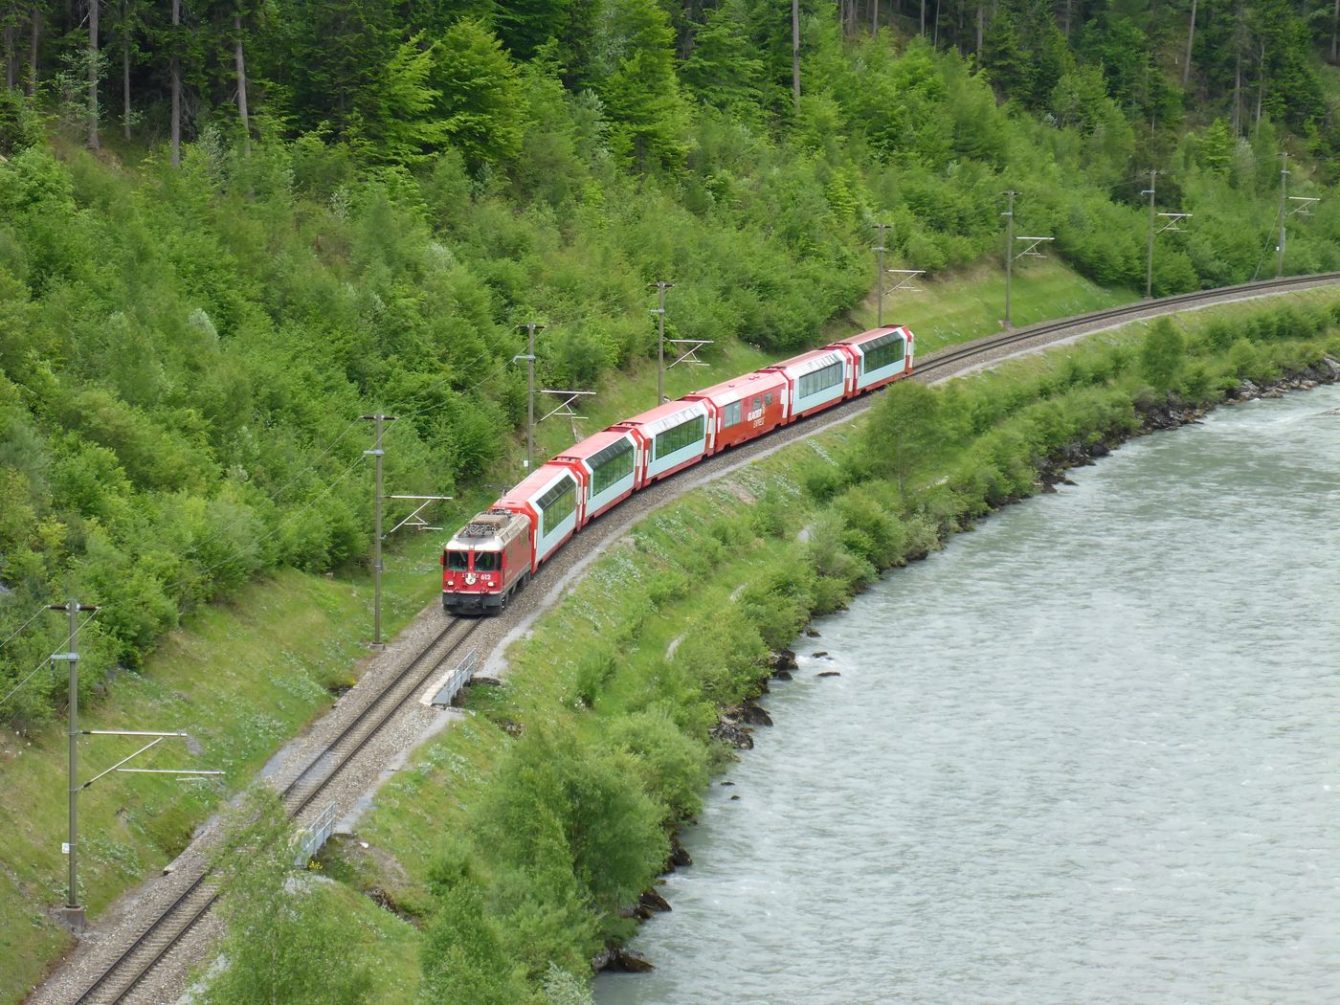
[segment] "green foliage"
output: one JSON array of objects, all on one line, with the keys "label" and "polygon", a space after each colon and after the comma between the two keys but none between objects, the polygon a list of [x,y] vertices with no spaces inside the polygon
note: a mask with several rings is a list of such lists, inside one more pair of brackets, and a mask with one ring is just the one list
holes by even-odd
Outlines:
[{"label": "green foliage", "polygon": [[10,158],[21,151],[39,144],[43,136],[40,122],[34,111],[17,90],[6,89],[0,91],[0,157]]},{"label": "green foliage", "polygon": [[663,824],[677,824],[696,817],[701,809],[701,793],[708,780],[707,748],[683,733],[668,710],[662,706],[654,706],[646,710],[618,719],[606,735],[606,743],[632,757],[641,776],[643,789],[664,808]]},{"label": "green foliage", "polygon": [[1184,365],[1185,353],[1185,343],[1181,333],[1169,318],[1160,318],[1153,325],[1142,346],[1141,353],[1141,364],[1143,375],[1156,390],[1165,391],[1172,387]]},{"label": "green foliage", "polygon": [[547,870],[575,878],[576,887],[566,893],[609,912],[637,897],[669,853],[660,825],[663,812],[637,782],[639,766],[631,754],[585,741],[572,726],[556,722],[548,726],[533,724],[511,749],[499,768],[495,793],[489,797],[482,830],[503,865],[542,874]]},{"label": "green foliage", "polygon": [[294,872],[287,819],[277,797],[266,787],[255,788],[233,814],[216,864],[227,893],[220,903],[229,926],[223,949],[229,965],[209,983],[202,1000],[214,1005],[281,1001],[328,1005],[354,1005],[367,999],[372,984],[368,971],[350,960],[349,943],[358,937],[355,928],[339,913],[325,909],[316,879]]},{"label": "green foliage", "polygon": [[654,0],[610,0],[599,25],[595,42],[596,86],[612,122],[611,138],[613,151],[644,167],[659,165],[674,166],[681,162],[686,150],[683,139],[688,123],[688,110],[680,94],[673,56],[673,33],[663,10]]},{"label": "green foliage", "polygon": [[432,81],[438,93],[435,115],[441,120],[444,134],[472,167],[509,160],[520,152],[528,121],[528,106],[521,75],[497,38],[480,22],[466,19],[452,25],[436,45]]},{"label": "green foliage", "polygon": [[910,477],[932,459],[941,441],[937,416],[940,398],[922,383],[910,381],[901,381],[892,385],[872,411],[867,432],[872,457],[878,472],[890,475],[895,479],[901,492],[906,494]]}]

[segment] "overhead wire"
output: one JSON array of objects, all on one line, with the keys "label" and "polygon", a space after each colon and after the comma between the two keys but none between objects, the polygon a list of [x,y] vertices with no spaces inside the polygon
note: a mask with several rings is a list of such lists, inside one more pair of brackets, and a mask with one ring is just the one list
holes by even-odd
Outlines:
[{"label": "overhead wire", "polygon": [[[47,666],[56,654],[53,652],[41,661],[13,688],[0,699],[1,706],[16,694],[39,672]],[[76,631],[81,630],[96,616],[97,610],[88,614],[80,624],[76,627]]]}]

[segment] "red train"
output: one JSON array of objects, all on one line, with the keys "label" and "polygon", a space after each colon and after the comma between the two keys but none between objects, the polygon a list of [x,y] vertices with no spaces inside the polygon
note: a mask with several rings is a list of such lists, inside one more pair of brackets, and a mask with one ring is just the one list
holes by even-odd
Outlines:
[{"label": "red train", "polygon": [[913,368],[913,334],[903,326],[876,328],[688,395],[622,421],[579,442],[536,469],[486,511],[473,518],[444,546],[443,557],[443,608],[452,613],[501,611],[571,536],[640,489],[711,456],[910,374]]}]

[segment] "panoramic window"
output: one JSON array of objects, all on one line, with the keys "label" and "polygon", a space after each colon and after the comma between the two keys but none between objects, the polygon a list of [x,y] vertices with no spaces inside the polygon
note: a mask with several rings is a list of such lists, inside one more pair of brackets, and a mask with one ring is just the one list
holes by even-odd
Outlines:
[{"label": "panoramic window", "polygon": [[658,435],[655,440],[654,457],[659,460],[704,438],[706,425],[704,417],[699,416],[673,427]]},{"label": "panoramic window", "polygon": [[723,427],[729,427],[738,424],[742,419],[742,404],[739,400],[726,405],[724,410]]},{"label": "panoramic window", "polygon": [[575,510],[575,481],[569,476],[565,476],[553,487],[547,491],[538,499],[536,504],[542,516],[544,535],[549,533]]},{"label": "panoramic window", "polygon": [[800,377],[798,383],[798,396],[803,398],[840,384],[843,379],[843,365],[839,362]]},{"label": "panoramic window", "polygon": [[590,458],[589,463],[592,469],[591,495],[595,496],[631,475],[634,469],[634,452],[632,444],[627,439],[621,439],[598,452]]},{"label": "panoramic window", "polygon": [[883,368],[900,361],[904,358],[904,340],[900,334],[892,333],[866,344],[863,348],[863,373],[868,373]]}]

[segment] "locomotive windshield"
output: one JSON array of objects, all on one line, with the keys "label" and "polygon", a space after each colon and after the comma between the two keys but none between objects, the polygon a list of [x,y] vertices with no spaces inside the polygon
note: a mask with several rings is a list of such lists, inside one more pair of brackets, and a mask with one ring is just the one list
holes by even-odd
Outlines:
[{"label": "locomotive windshield", "polygon": [[445,563],[448,570],[453,571],[466,571],[468,568],[468,562],[469,552],[454,550],[448,550]]},{"label": "locomotive windshield", "polygon": [[488,572],[497,571],[500,566],[500,553],[489,551],[476,551],[474,554],[474,569],[477,571],[484,571]]}]

